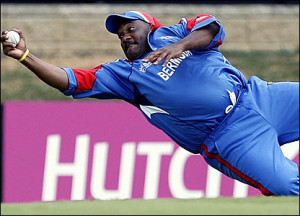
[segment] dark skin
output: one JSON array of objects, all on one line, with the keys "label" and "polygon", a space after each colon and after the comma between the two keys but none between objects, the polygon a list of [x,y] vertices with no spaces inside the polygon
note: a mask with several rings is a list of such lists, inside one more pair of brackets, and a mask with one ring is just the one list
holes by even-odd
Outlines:
[{"label": "dark skin", "polygon": [[[170,59],[173,58],[179,57],[183,51],[190,49],[204,48],[208,45],[217,33],[219,29],[218,25],[216,23],[212,23],[207,26],[193,32],[186,37],[179,41],[149,54],[143,61],[152,63],[155,65],[164,60],[163,66],[165,66]],[[147,36],[151,28],[150,24],[147,23],[140,20],[125,21],[119,26],[118,35],[121,41],[121,46],[126,56],[130,60],[136,60],[140,58],[151,51],[151,49],[147,41]],[[68,77],[64,70],[57,66],[46,62],[37,57],[30,52],[29,54],[21,63],[33,72],[36,76],[49,85],[61,91],[66,91],[69,87]],[[8,39],[7,34],[6,36],[7,31],[2,31],[1,40],[4,54],[18,60],[22,57],[26,50],[25,38],[21,30],[15,29],[15,30],[20,36],[20,41],[17,46],[12,43],[4,41]]]},{"label": "dark skin", "polygon": [[[212,23],[200,29],[193,32],[186,37],[179,41],[175,43],[168,46],[162,48],[148,55],[143,61],[146,62],[151,62],[156,65],[164,59],[163,67],[168,63],[171,58],[181,57],[180,56],[184,50],[195,49],[203,48],[210,44],[210,43],[219,30],[219,26],[215,23]],[[121,46],[126,56],[130,60],[134,60],[139,59],[147,53],[151,51],[151,49],[147,41],[147,36],[151,28],[150,24],[147,23],[140,20],[134,20],[130,21],[125,21],[120,24],[118,31],[118,36],[121,41]]]},{"label": "dark skin", "polygon": [[[37,76],[46,83],[51,86],[57,89],[62,91],[66,91],[69,87],[68,77],[64,70],[57,66],[46,62],[37,57],[30,52],[29,54],[21,63],[33,72]],[[25,52],[27,48],[26,47],[25,38],[21,30],[15,29],[13,30],[20,34],[20,41],[16,46],[12,43],[4,41],[9,38],[6,35],[6,31],[3,31],[1,37],[1,41],[3,49],[3,53],[6,55],[18,60],[22,57]]]},{"label": "dark skin", "polygon": [[124,20],[119,26],[117,34],[120,40],[122,49],[123,49],[125,56],[130,60],[134,60],[139,59],[145,54],[151,51],[151,49],[147,41],[147,36],[150,30],[151,25],[147,23],[140,20]]}]

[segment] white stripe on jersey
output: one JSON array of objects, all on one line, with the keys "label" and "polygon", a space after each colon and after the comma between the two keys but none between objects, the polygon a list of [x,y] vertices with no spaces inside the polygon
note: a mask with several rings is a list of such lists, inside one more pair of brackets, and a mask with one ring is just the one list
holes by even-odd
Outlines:
[{"label": "white stripe on jersey", "polygon": [[143,18],[146,22],[150,23],[150,21],[141,13],[137,11],[131,11],[129,12],[135,13],[142,17],[143,17]]}]

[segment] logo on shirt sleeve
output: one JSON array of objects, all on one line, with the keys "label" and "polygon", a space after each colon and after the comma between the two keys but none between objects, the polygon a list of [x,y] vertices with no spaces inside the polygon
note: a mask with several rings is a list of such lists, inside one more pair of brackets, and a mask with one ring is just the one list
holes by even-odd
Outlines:
[{"label": "logo on shirt sleeve", "polygon": [[174,36],[160,36],[162,37],[158,37],[157,39],[164,40],[168,40],[173,38],[177,38]]}]

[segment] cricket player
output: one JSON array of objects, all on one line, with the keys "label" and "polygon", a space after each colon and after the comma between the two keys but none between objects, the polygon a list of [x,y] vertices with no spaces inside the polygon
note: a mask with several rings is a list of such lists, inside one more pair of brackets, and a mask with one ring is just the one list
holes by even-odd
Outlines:
[{"label": "cricket player", "polygon": [[26,47],[24,35],[21,30],[15,30],[20,34],[21,40],[17,46],[5,41],[7,32],[3,30],[1,39],[4,54],[18,60],[49,85],[59,90],[66,95],[71,95],[75,98],[120,99],[128,102],[140,110],[151,123],[166,133],[181,147],[194,154],[201,154],[208,164],[226,175],[259,189],[263,195],[299,195],[299,173],[297,164],[285,157],[282,152],[280,146],[293,141],[299,140],[299,82],[287,82],[269,83],[253,75],[249,80],[237,69],[233,66],[219,50],[219,46],[224,42],[225,32],[222,23],[212,15],[206,14],[201,14],[191,19],[184,18],[177,24],[169,26],[163,26],[157,19],[142,11],[127,11],[122,14],[112,14],[107,17],[105,24],[108,31],[118,36],[126,58],[103,64],[91,69],[61,68],[43,61],[31,53]]}]

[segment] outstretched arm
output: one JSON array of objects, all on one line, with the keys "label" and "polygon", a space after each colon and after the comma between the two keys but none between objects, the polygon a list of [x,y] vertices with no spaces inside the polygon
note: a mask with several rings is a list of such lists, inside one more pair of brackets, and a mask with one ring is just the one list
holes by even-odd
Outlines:
[{"label": "outstretched arm", "polygon": [[[48,63],[40,59],[29,52],[27,56],[21,63],[33,72],[37,76],[46,83],[51,86],[61,91],[66,91],[69,86],[68,79],[67,75],[64,70],[57,66]],[[24,36],[21,30],[16,30],[15,30],[20,36],[20,42],[15,47],[13,43],[8,42],[4,42],[8,39],[7,34],[6,36],[7,31],[3,31],[1,37],[1,41],[3,49],[3,53],[6,55],[18,60],[22,58],[27,49]]]},{"label": "outstretched arm", "polygon": [[164,66],[168,63],[171,58],[180,57],[183,51],[191,49],[199,49],[204,48],[210,44],[212,40],[218,32],[219,30],[219,25],[214,22],[204,27],[194,31],[186,37],[177,42],[165,47],[161,48],[158,50],[148,55],[143,61],[148,62],[153,62],[151,63],[156,64],[160,63],[163,59],[165,59],[163,65]]}]

